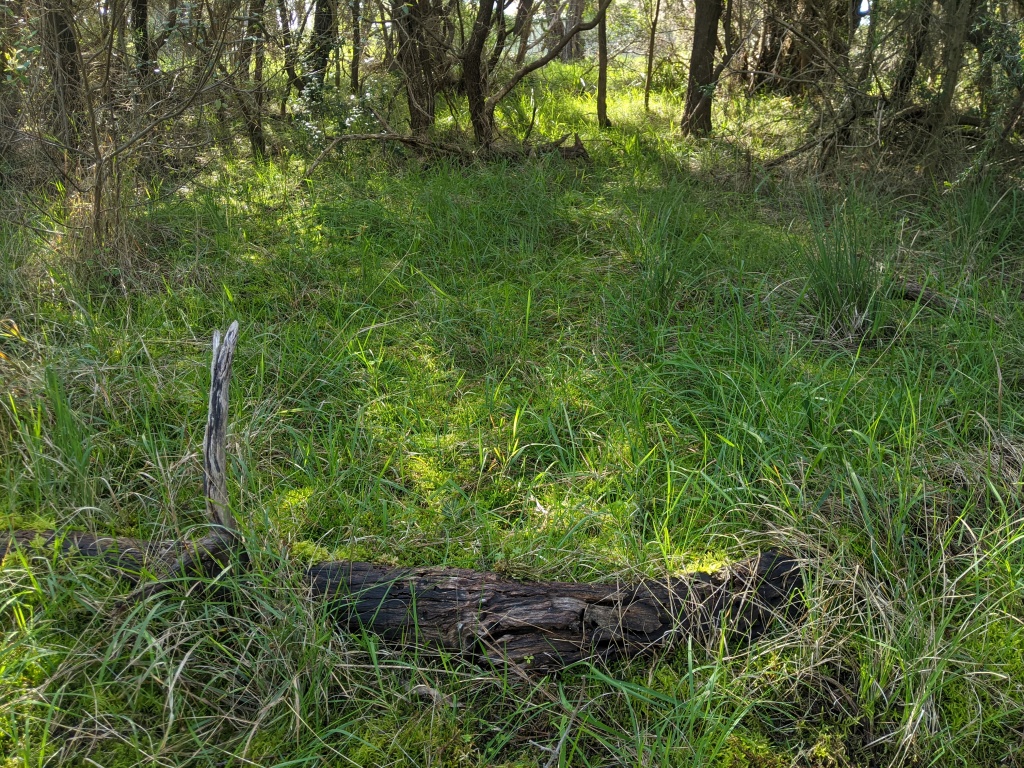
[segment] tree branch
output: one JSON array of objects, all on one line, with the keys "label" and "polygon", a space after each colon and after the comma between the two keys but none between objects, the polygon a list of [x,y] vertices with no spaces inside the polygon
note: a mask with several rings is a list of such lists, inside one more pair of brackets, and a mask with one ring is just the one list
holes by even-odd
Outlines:
[{"label": "tree branch", "polygon": [[494,108],[501,100],[507,96],[516,85],[529,74],[545,66],[557,57],[566,46],[578,33],[590,30],[596,27],[604,16],[612,0],[600,0],[600,4],[594,18],[588,22],[580,22],[568,30],[562,38],[543,56],[518,70],[498,92],[486,100],[488,109]]}]

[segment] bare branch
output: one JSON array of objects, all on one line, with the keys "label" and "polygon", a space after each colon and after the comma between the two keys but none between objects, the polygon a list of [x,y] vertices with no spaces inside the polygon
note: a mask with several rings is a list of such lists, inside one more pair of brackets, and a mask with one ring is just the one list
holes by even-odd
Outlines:
[{"label": "bare branch", "polygon": [[518,70],[498,92],[487,99],[487,108],[492,108],[505,98],[520,81],[531,73],[545,66],[556,58],[566,46],[578,33],[595,28],[604,16],[612,0],[602,0],[593,19],[588,22],[581,22],[575,25],[543,56]]}]

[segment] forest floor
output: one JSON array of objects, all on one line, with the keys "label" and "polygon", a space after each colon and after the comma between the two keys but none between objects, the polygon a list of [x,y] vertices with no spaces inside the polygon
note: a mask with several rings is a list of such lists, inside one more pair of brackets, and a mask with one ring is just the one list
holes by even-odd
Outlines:
[{"label": "forest floor", "polygon": [[[829,181],[762,171],[728,140],[684,142],[674,137],[665,101],[648,121],[635,97],[612,105],[613,130],[596,134],[586,94],[537,122],[547,136],[582,128],[594,162],[424,162],[399,146],[344,145],[303,182],[308,159],[215,162],[178,189],[157,187],[130,214],[129,237],[90,257],[68,236],[0,224],[0,525],[163,537],[202,522],[201,451],[212,329],[241,324],[232,388],[230,490],[254,560],[249,574],[227,577],[232,604],[162,598],[117,621],[101,608],[126,586],[90,563],[7,556],[0,580],[0,765],[328,765],[703,766],[1016,765],[1024,761],[1024,421],[1024,195],[990,182],[944,185],[861,176]],[[521,579],[584,581],[627,579],[711,568],[774,546],[808,562],[805,619],[745,648],[682,646],[655,658],[580,667],[540,680],[383,643],[371,634],[339,634],[299,596],[296,563],[333,557],[490,570]],[[910,281],[939,292],[946,306],[904,300],[891,288]],[[829,287],[868,298],[853,314],[828,296]]]}]

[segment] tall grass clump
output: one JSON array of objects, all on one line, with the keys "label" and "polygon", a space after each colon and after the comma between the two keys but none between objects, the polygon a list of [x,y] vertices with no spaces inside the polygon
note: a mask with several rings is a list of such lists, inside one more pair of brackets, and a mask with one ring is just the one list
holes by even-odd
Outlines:
[{"label": "tall grass clump", "polygon": [[801,248],[801,260],[807,276],[804,298],[815,316],[818,332],[830,338],[843,341],[859,341],[875,338],[884,324],[883,277],[881,266],[873,256],[876,235],[871,230],[871,213],[854,197],[849,197],[829,213],[820,196],[810,195],[806,203],[808,219],[811,230],[809,240]]}]

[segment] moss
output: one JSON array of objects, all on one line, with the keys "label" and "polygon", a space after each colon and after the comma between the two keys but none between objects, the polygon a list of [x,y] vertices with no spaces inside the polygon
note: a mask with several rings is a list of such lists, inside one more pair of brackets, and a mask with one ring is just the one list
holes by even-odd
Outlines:
[{"label": "moss", "polygon": [[323,547],[308,541],[297,541],[290,547],[289,552],[292,558],[306,564],[325,562],[332,559],[329,551]]},{"label": "moss", "polygon": [[844,741],[840,734],[827,727],[820,732],[817,739],[807,752],[808,764],[813,768],[837,768],[848,765],[847,754]]},{"label": "moss", "polygon": [[788,768],[792,762],[789,756],[779,752],[762,736],[738,733],[734,733],[728,737],[724,748],[714,764],[716,768]]}]

